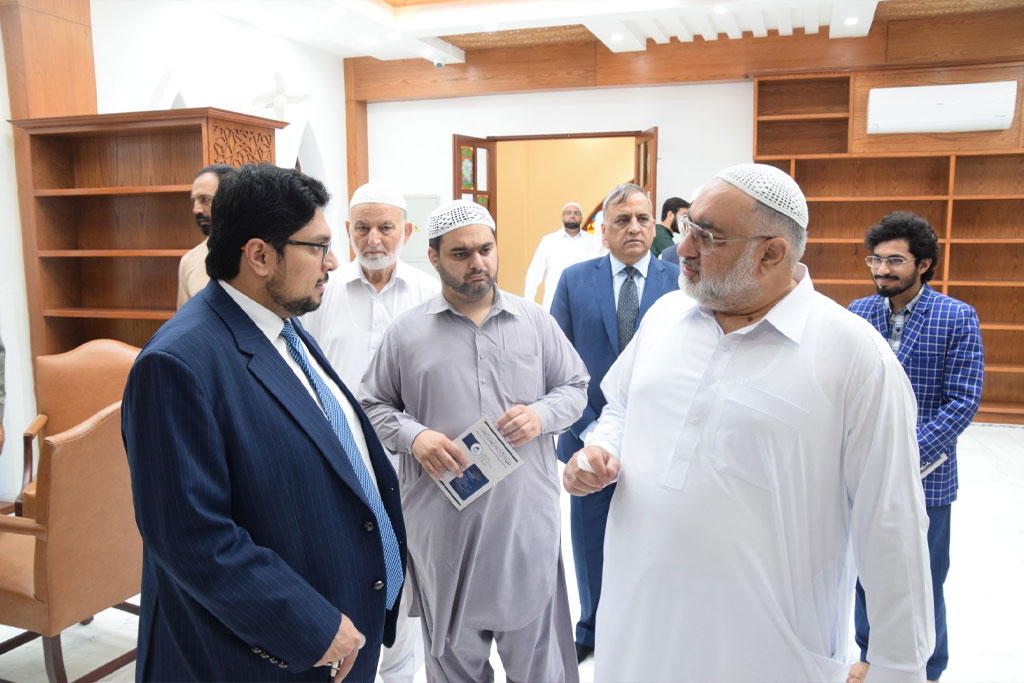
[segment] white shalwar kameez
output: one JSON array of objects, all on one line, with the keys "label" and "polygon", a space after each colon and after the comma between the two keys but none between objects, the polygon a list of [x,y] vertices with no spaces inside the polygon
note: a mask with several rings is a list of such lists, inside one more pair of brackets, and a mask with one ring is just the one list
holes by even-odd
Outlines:
[{"label": "white shalwar kameez", "polygon": [[[934,638],[924,508],[915,435],[915,400],[910,384],[884,339],[863,321],[815,291],[803,265],[793,273],[798,285],[761,320],[729,334],[682,292],[666,294],[645,317],[638,333],[601,383],[609,402],[587,444],[598,444],[621,459],[622,467],[608,517],[603,588],[596,631],[596,681],[845,681],[855,570],[871,599],[867,609],[872,626],[869,680],[922,680]],[[678,359],[668,370],[664,358]]]}]

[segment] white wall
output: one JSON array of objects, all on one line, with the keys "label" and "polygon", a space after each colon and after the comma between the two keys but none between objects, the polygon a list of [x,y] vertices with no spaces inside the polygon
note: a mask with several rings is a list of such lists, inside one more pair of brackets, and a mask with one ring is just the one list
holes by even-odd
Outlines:
[{"label": "white wall", "polygon": [[[282,74],[288,96],[309,95],[307,100],[287,105],[283,119],[291,124],[277,133],[276,161],[279,166],[293,167],[301,145],[303,170],[325,182],[335,199],[325,212],[333,228],[344,230],[347,194],[343,60],[180,0],[92,0],[91,7],[98,106],[99,113],[171,108],[178,94],[186,107],[212,106],[277,119],[275,111],[254,106],[252,99],[275,90],[275,73]],[[313,135],[307,134],[306,125],[312,126]]]},{"label": "white wall", "polygon": [[21,435],[35,414],[34,386],[32,376],[23,257],[13,144],[12,126],[6,122],[11,118],[4,53],[0,49],[0,335],[6,348],[5,378],[6,396],[3,424],[6,439],[0,458],[0,500],[13,500],[20,487],[22,468]]},{"label": "white wall", "polygon": [[690,199],[690,193],[727,165],[751,161],[753,114],[753,82],[585,90],[369,104],[368,112],[369,177],[390,180],[407,193],[440,195],[444,201],[452,198],[452,133],[483,137],[492,136],[639,130],[659,126],[657,195],[660,201],[674,195]]}]

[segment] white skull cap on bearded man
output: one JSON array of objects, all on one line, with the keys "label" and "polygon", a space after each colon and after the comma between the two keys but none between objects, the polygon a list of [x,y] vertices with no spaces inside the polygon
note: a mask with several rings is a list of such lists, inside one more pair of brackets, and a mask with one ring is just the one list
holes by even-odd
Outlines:
[{"label": "white skull cap on bearded man", "polygon": [[807,203],[803,193],[793,178],[778,168],[769,165],[749,163],[731,166],[719,172],[715,177],[729,183],[757,201],[785,215],[793,220],[806,231],[809,219]]},{"label": "white skull cap on bearded man", "polygon": [[441,206],[429,215],[426,232],[428,239],[432,239],[459,228],[471,225],[485,225],[492,230],[496,229],[495,222],[486,208],[473,201],[458,199]]},{"label": "white skull cap on bearded man", "polygon": [[584,208],[578,203],[573,201],[569,201],[560,209],[564,212],[567,208],[572,207],[576,207],[582,213]]},{"label": "white skull cap on bearded man", "polygon": [[361,186],[354,192],[350,202],[350,209],[357,205],[374,203],[394,206],[406,211],[407,207],[404,196],[388,183],[380,181],[371,181]]}]

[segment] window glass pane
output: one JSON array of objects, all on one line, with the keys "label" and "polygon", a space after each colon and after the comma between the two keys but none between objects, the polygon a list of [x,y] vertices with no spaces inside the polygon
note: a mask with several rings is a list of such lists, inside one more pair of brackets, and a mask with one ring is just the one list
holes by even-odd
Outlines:
[{"label": "window glass pane", "polygon": [[481,194],[475,196],[474,200],[489,210],[489,199],[488,195]]},{"label": "window glass pane", "polygon": [[473,201],[474,197],[472,193],[463,193],[460,198],[463,200],[469,201]]},{"label": "window glass pane", "polygon": [[472,189],[474,186],[474,149],[469,146],[461,146],[461,189]]},{"label": "window glass pane", "polygon": [[477,156],[476,161],[477,176],[475,189],[478,191],[488,191],[488,179],[487,175],[488,163],[488,149],[480,147],[476,149]]}]

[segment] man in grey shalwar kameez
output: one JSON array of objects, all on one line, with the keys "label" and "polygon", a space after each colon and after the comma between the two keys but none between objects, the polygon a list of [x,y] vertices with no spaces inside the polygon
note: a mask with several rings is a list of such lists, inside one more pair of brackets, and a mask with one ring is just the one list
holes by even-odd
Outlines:
[{"label": "man in grey shalwar kameez", "polygon": [[[429,257],[442,279],[442,294],[406,312],[388,329],[361,383],[359,398],[383,444],[400,458],[399,477],[407,530],[412,599],[422,615],[428,680],[493,681],[488,659],[493,638],[510,681],[579,681],[560,547],[559,483],[552,435],[566,430],[584,411],[588,376],[584,365],[555,322],[540,306],[496,288],[497,254],[493,219],[480,204],[459,200],[437,209],[428,221]],[[452,439],[483,416],[489,417],[525,463],[460,512],[454,508],[434,481],[447,470],[459,473],[468,464]]]}]

